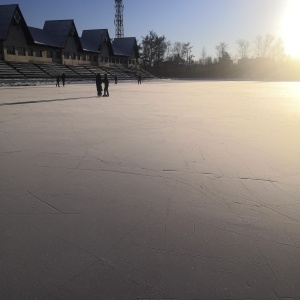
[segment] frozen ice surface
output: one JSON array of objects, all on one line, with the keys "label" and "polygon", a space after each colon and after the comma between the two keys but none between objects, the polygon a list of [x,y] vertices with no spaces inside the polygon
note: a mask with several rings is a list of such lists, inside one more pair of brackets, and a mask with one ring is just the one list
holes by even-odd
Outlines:
[{"label": "frozen ice surface", "polygon": [[239,299],[300,299],[300,83],[248,82],[172,81],[151,81],[139,86],[135,83],[111,84],[109,98],[97,98],[94,84],[70,85],[58,88],[54,86],[0,87],[0,299]]}]

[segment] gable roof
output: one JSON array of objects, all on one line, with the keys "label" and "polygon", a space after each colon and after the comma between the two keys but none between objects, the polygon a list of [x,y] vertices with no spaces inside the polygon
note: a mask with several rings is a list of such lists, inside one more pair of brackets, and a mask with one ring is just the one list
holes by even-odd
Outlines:
[{"label": "gable roof", "polygon": [[42,29],[32,27],[28,27],[33,39],[35,44],[43,45],[47,46],[56,47],[60,48],[60,46],[55,38],[48,32]]},{"label": "gable roof", "polygon": [[103,44],[107,44],[110,53],[112,54],[113,50],[111,42],[108,31],[107,29],[92,29],[90,30],[83,30],[81,40],[82,45],[84,50],[86,51],[101,52]]},{"label": "gable roof", "polygon": [[0,40],[6,40],[8,35],[9,29],[12,23],[17,24],[15,25],[20,24],[22,27],[24,31],[26,37],[29,43],[33,43],[33,40],[31,35],[24,18],[18,5],[16,4],[12,4],[10,5],[0,5]]},{"label": "gable roof", "polygon": [[60,47],[65,48],[67,41],[68,38],[71,34],[76,39],[79,44],[79,45],[81,49],[81,43],[74,22],[74,20],[53,20],[49,21],[45,21],[44,25],[43,30],[55,38],[55,44]]},{"label": "gable roof", "polygon": [[140,58],[139,57],[138,49],[136,39],[135,37],[128,37],[124,38],[115,38],[113,42],[113,50],[115,55],[125,56],[130,57],[131,57],[134,53],[136,58]]},{"label": "gable roof", "polygon": [[17,7],[19,6],[15,5],[1,5],[0,8],[0,38],[1,40],[5,40],[7,36],[9,28],[13,18],[15,12]]}]

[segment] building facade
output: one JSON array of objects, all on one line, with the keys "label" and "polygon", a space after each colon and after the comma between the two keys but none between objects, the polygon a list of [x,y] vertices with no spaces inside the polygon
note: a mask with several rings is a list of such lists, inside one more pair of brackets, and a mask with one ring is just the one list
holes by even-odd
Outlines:
[{"label": "building facade", "polygon": [[18,4],[12,5],[0,5],[0,60],[18,62],[41,63],[53,63],[66,65],[83,66],[102,66],[122,66],[133,67],[138,65],[139,53],[136,38],[120,38],[112,41],[110,37],[107,29],[83,30],[81,38],[78,34],[74,20],[55,20],[45,21],[43,29],[28,26],[25,20]]}]

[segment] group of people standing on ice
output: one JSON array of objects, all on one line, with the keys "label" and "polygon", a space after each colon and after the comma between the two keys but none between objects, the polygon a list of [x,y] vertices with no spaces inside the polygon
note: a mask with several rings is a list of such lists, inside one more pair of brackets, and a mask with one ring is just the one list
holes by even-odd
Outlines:
[{"label": "group of people standing on ice", "polygon": [[[102,83],[104,83],[104,92],[103,97],[109,97],[108,86],[109,88],[109,80],[107,74],[104,74],[104,78],[103,81],[99,72],[96,76],[96,84],[97,92],[98,96],[102,96]],[[140,74],[139,74],[137,78],[138,78],[138,84],[141,84],[142,78]],[[117,75],[114,76],[115,84],[119,83],[118,82],[118,79]]]},{"label": "group of people standing on ice", "polygon": [[[65,84],[65,81],[66,77],[64,72],[61,77],[62,83],[64,88]],[[56,87],[60,87],[60,76],[58,75],[56,79]]]},{"label": "group of people standing on ice", "polygon": [[109,93],[108,89],[109,85],[109,80],[107,74],[104,75],[104,77],[103,81],[99,72],[96,76],[96,84],[98,96],[102,96],[102,83],[104,83],[104,90],[103,97],[109,97]]},{"label": "group of people standing on ice", "polygon": [[[99,72],[96,76],[96,84],[97,92],[98,96],[102,96],[102,91],[103,91],[103,97],[109,97],[109,93],[108,89],[109,85],[109,81],[108,77],[106,73],[104,74],[104,78],[102,79],[100,74]],[[62,81],[63,86],[65,86],[65,81],[66,77],[64,73],[63,73],[61,77],[58,75],[56,79],[56,87],[60,87],[60,78]],[[142,78],[140,74],[139,74],[137,78],[138,80],[138,84],[141,84]],[[114,78],[116,85],[118,82],[118,78],[116,74]],[[104,85],[104,92],[102,88],[102,87],[102,82]]]}]

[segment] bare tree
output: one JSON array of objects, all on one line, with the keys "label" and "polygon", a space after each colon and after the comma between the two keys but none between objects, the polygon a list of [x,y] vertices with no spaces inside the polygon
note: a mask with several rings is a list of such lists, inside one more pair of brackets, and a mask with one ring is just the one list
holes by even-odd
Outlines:
[{"label": "bare tree", "polygon": [[202,47],[201,53],[200,64],[205,65],[207,56],[207,53],[205,47]]},{"label": "bare tree", "polygon": [[194,56],[191,53],[193,47],[189,45],[191,44],[189,42],[187,43],[183,43],[182,46],[182,57],[186,60],[187,64],[190,64]]},{"label": "bare tree", "polygon": [[240,39],[236,42],[238,46],[238,55],[240,59],[243,59],[248,57],[249,50],[250,44],[249,42],[243,39]]},{"label": "bare tree", "polygon": [[255,56],[258,58],[270,58],[272,52],[273,44],[274,40],[275,42],[275,37],[269,34],[267,34],[263,37],[262,35],[258,35],[256,38],[255,43]]},{"label": "bare tree", "polygon": [[170,41],[167,41],[166,44],[166,59],[168,60],[170,56],[172,44]]},{"label": "bare tree", "polygon": [[271,50],[271,56],[276,62],[280,62],[283,61],[286,55],[285,54],[285,50],[283,40],[280,38],[278,38],[275,42]]},{"label": "bare tree", "polygon": [[173,46],[172,53],[173,53],[172,57],[173,61],[176,61],[178,65],[179,64],[189,64],[191,63],[194,56],[191,53],[191,49],[193,48],[188,41],[188,43],[175,42]]},{"label": "bare tree", "polygon": [[228,45],[226,43],[222,42],[220,44],[216,46],[217,55],[218,59],[222,59],[220,58],[224,57],[225,53],[227,53],[227,51]]},{"label": "bare tree", "polygon": [[259,36],[256,36],[255,43],[255,56],[258,58],[260,58],[262,54],[262,49],[263,39],[261,35],[257,35]]},{"label": "bare tree", "polygon": [[266,34],[263,40],[262,47],[262,57],[267,58],[265,57],[270,57],[270,53],[272,49],[274,40],[275,40],[275,37],[269,34]]}]

